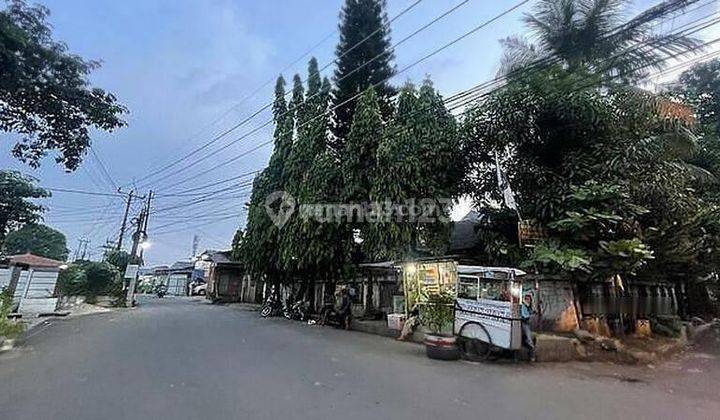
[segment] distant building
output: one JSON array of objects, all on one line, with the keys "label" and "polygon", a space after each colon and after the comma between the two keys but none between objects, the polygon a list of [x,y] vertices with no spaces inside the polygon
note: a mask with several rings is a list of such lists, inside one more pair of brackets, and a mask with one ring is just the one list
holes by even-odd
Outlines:
[{"label": "distant building", "polygon": [[230,250],[223,251],[207,250],[197,257],[195,268],[204,271],[207,284],[206,297],[214,302],[238,302],[261,303],[264,292],[265,282],[259,279],[255,279],[245,274],[242,263],[232,259],[232,255]]},{"label": "distant building", "polygon": [[174,296],[187,296],[189,292],[188,288],[190,283],[198,279],[204,279],[204,270],[196,269],[194,263],[190,261],[178,261],[169,266],[159,266],[153,268],[151,274],[145,276],[144,280],[149,277],[153,286],[164,283],[167,287],[167,295]]}]

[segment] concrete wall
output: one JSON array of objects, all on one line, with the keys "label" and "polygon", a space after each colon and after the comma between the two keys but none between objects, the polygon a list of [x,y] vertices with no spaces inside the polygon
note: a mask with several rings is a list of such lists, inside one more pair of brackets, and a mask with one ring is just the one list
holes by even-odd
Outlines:
[{"label": "concrete wall", "polygon": [[[57,269],[31,269],[21,271],[13,295],[13,301],[17,306],[19,311],[29,313],[51,312],[55,310],[58,301],[54,297],[57,280],[59,273]],[[0,288],[5,287],[10,285],[10,280],[13,267],[0,269]]]},{"label": "concrete wall", "polygon": [[538,281],[538,329],[546,331],[565,332],[570,332],[578,328],[578,317],[574,303],[574,295],[572,287],[569,282],[559,281]]}]

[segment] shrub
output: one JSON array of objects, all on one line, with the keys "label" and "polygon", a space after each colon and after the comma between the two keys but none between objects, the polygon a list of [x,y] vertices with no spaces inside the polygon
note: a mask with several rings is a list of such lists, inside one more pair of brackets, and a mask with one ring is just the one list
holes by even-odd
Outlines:
[{"label": "shrub", "polygon": [[80,295],[85,296],[88,302],[93,302],[98,295],[110,295],[115,296],[122,292],[122,284],[119,271],[112,265],[106,262],[101,262],[81,261],[73,264],[61,273],[58,282],[58,289],[62,295]]},{"label": "shrub", "polygon": [[427,326],[431,333],[436,334],[440,334],[448,325],[452,323],[454,314],[454,297],[451,292],[446,291],[436,294],[432,294],[428,296],[427,301],[421,308],[421,316],[423,325]]},{"label": "shrub", "polygon": [[13,302],[13,297],[8,288],[6,287],[0,291],[0,337],[13,338],[22,332],[24,326],[20,323],[17,323],[8,319],[8,316],[12,310]]}]

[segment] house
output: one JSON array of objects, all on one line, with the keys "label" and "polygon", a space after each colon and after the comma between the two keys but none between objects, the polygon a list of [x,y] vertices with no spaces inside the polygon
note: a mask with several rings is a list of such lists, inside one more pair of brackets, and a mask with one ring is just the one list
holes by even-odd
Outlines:
[{"label": "house", "polygon": [[203,270],[195,269],[195,262],[187,261],[178,261],[168,267],[166,266],[155,267],[152,271],[151,280],[153,286],[164,283],[167,287],[167,295],[172,296],[187,296],[189,284],[195,280],[204,278],[204,274]]},{"label": "house", "polygon": [[33,253],[24,253],[26,254],[13,255],[6,257],[9,265],[23,266],[28,267],[48,269],[58,269],[66,264],[65,262],[44,257],[32,254]]},{"label": "house", "polygon": [[65,262],[36,255],[29,253],[6,257],[0,263],[0,289],[7,288],[13,296],[14,310],[27,313],[47,313],[55,311],[57,304],[56,287],[59,273]]},{"label": "house", "polygon": [[206,294],[207,298],[215,302],[237,302],[258,303],[262,302],[264,287],[264,282],[252,278],[244,273],[242,264],[232,259],[230,250],[224,251],[207,250],[198,256],[195,269],[202,269],[206,274],[207,287]]}]

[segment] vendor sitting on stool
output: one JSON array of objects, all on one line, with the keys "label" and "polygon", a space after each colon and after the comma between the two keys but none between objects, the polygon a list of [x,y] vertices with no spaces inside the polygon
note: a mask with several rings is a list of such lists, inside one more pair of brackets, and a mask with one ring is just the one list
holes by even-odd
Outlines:
[{"label": "vendor sitting on stool", "polygon": [[419,316],[419,309],[415,305],[408,315],[408,317],[404,324],[400,335],[396,340],[403,341],[405,340],[414,333],[414,331],[420,323]]},{"label": "vendor sitting on stool", "polygon": [[533,340],[533,334],[530,325],[530,318],[533,313],[532,304],[532,294],[526,294],[520,308],[520,314],[522,330],[522,337],[523,345],[528,348],[530,360],[534,362],[536,358],[535,353],[535,346]]}]

